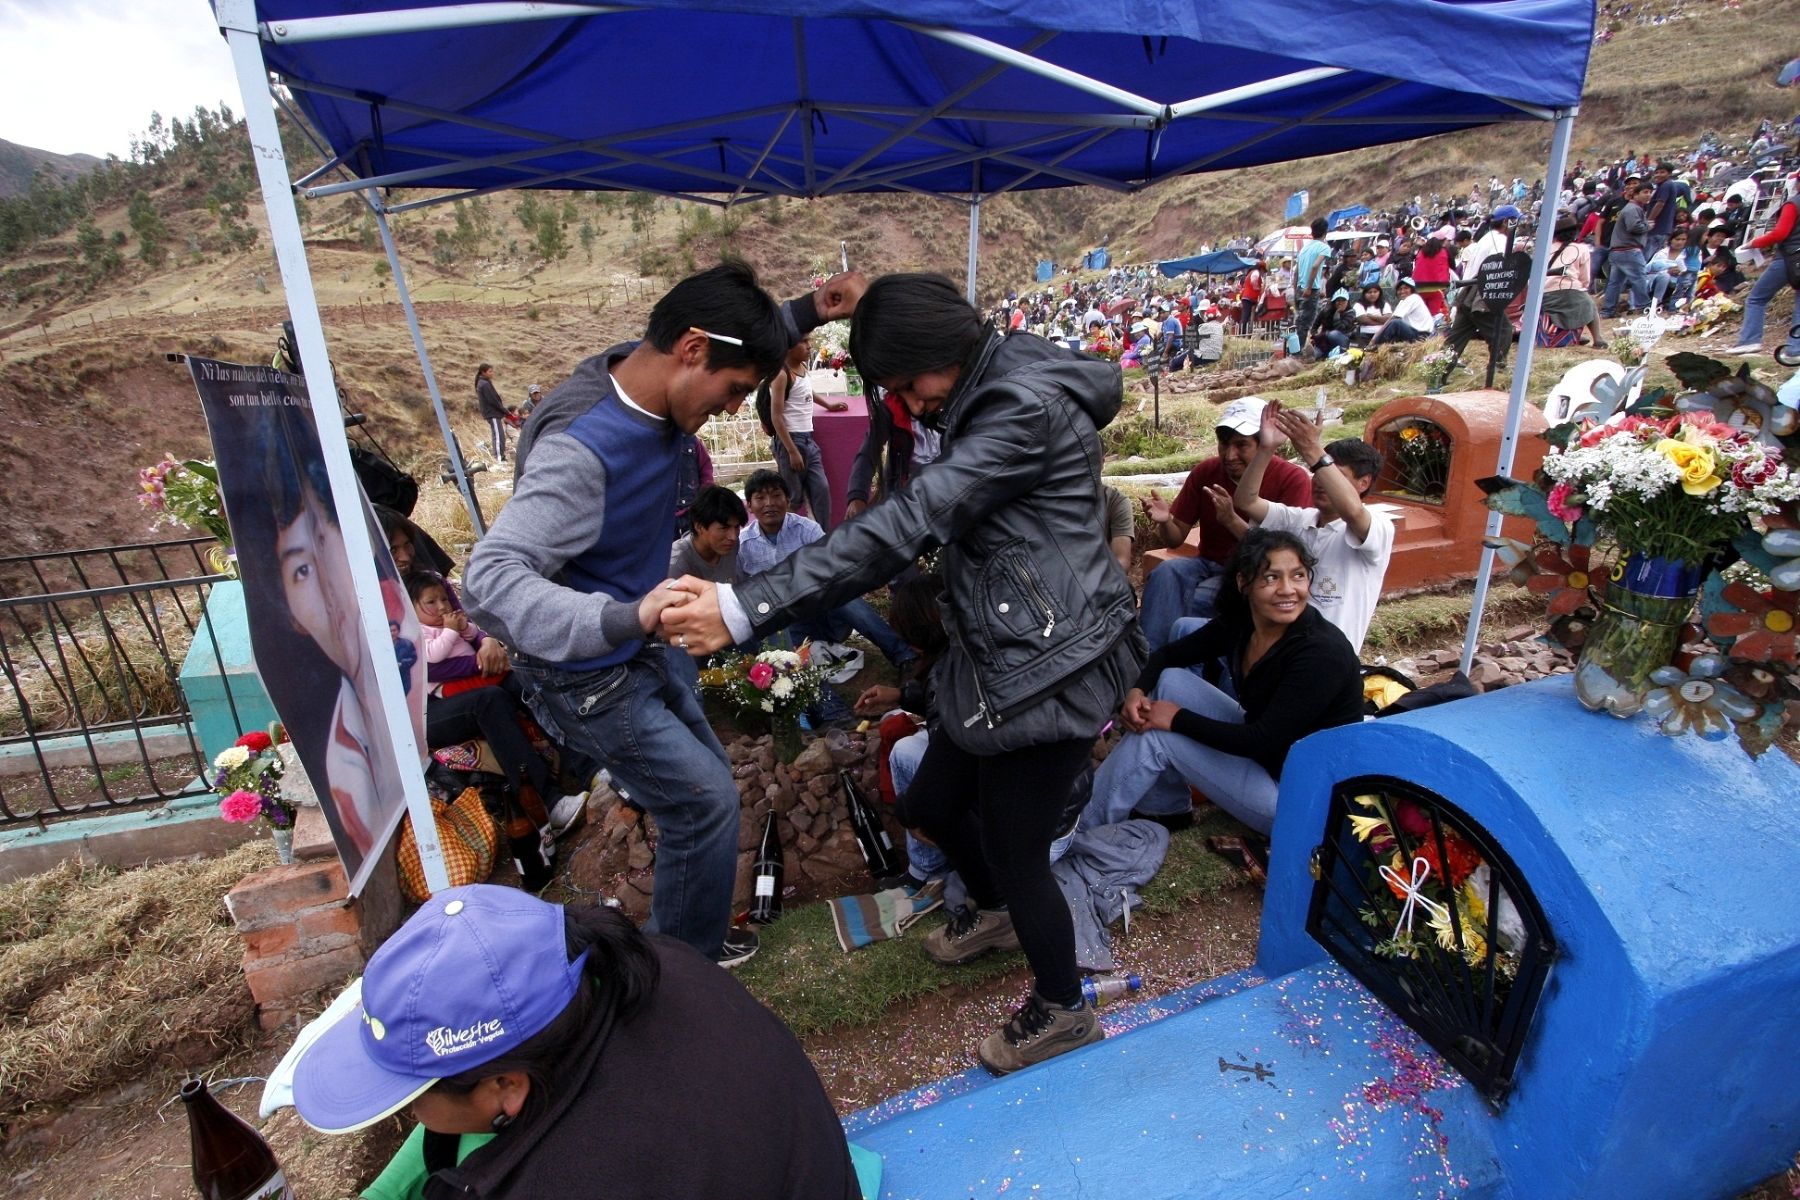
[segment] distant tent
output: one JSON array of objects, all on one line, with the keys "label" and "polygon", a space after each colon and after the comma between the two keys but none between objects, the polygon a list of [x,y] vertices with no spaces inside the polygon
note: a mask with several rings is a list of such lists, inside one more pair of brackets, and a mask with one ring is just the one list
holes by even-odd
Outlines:
[{"label": "distant tent", "polygon": [[1231,249],[1225,249],[1202,255],[1164,261],[1157,263],[1157,270],[1165,276],[1173,278],[1187,272],[1196,272],[1206,274],[1232,274],[1246,270],[1255,265],[1254,260],[1246,258]]},{"label": "distant tent", "polygon": [[1362,216],[1368,215],[1371,211],[1366,205],[1358,204],[1349,207],[1332,211],[1327,218],[1327,229],[1336,229],[1341,222],[1355,219]]},{"label": "distant tent", "polygon": [[1796,57],[1784,65],[1778,73],[1776,82],[1780,86],[1792,86],[1800,81],[1800,57]]},{"label": "distant tent", "polygon": [[1090,252],[1084,260],[1086,268],[1090,270],[1104,270],[1110,266],[1110,256],[1106,248],[1099,248]]},{"label": "distant tent", "polygon": [[1048,282],[1052,279],[1055,269],[1054,263],[1049,260],[1040,260],[1037,264],[1035,278],[1037,282]]}]

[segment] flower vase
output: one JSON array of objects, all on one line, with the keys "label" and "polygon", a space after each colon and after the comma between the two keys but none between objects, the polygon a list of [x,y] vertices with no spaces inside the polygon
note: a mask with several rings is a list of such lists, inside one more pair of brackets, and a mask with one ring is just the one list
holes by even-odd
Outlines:
[{"label": "flower vase", "polygon": [[1586,708],[1624,718],[1639,713],[1651,688],[1650,673],[1670,663],[1679,644],[1680,628],[1693,610],[1703,572],[1699,565],[1633,553],[1615,573],[1584,643],[1574,680],[1577,697]]},{"label": "flower vase", "polygon": [[271,832],[272,840],[278,856],[278,861],[285,866],[294,863],[294,830],[292,825],[282,827],[274,827]]},{"label": "flower vase", "polygon": [[792,712],[778,712],[770,717],[773,752],[777,760],[783,763],[790,764],[797,758],[803,747],[798,713]]}]

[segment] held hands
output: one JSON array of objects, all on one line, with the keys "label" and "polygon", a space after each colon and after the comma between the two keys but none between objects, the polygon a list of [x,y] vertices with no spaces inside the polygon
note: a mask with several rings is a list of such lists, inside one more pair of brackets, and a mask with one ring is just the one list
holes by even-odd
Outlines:
[{"label": "held hands", "polygon": [[1180,706],[1170,700],[1150,700],[1146,728],[1164,731],[1172,731],[1172,722],[1174,717],[1180,710]]},{"label": "held hands", "polygon": [[729,646],[733,642],[720,610],[717,586],[713,583],[690,575],[668,582],[653,595],[667,594],[672,599],[658,609],[663,634],[672,643],[695,657],[701,657]]},{"label": "held hands", "polygon": [[1133,732],[1145,732],[1150,714],[1151,702],[1142,690],[1134,687],[1128,691],[1121,708],[1120,717],[1127,729]]},{"label": "held hands", "polygon": [[851,317],[868,286],[869,281],[865,275],[858,271],[848,271],[836,274],[827,279],[814,294],[815,311],[822,322]]}]

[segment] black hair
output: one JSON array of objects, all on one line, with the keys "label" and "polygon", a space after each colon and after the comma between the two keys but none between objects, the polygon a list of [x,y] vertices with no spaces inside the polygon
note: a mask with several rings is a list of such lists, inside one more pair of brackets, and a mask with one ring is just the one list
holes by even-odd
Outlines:
[{"label": "black hair", "polygon": [[652,998],[660,981],[660,962],[645,936],[625,916],[610,908],[596,905],[564,908],[564,934],[569,962],[587,951],[582,977],[573,1000],[547,1026],[507,1053],[438,1082],[434,1087],[451,1094],[467,1095],[486,1078],[515,1071],[524,1073],[531,1084],[523,1108],[511,1127],[524,1127],[541,1118],[559,1087],[561,1075],[584,1040],[593,1035],[594,1027],[628,1020]]},{"label": "black hair", "polygon": [[924,574],[909,579],[893,591],[889,614],[890,623],[897,634],[919,652],[918,677],[923,679],[937,659],[948,647],[948,636],[943,624],[939,598],[943,590],[943,581],[938,575]]},{"label": "black hair", "polygon": [[1366,296],[1366,294],[1372,290],[1378,293],[1382,292],[1381,285],[1377,282],[1372,282],[1362,286],[1359,291],[1359,295]]},{"label": "black hair", "polygon": [[1249,605],[1243,581],[1253,579],[1265,570],[1272,554],[1284,550],[1293,551],[1309,575],[1316,569],[1316,559],[1297,535],[1285,530],[1257,527],[1249,530],[1238,543],[1227,562],[1225,575],[1216,604],[1220,616],[1249,620]]},{"label": "black hair", "polygon": [[478,366],[475,378],[475,382],[478,386],[482,378],[491,368],[491,363],[483,362]]},{"label": "black hair", "polygon": [[864,379],[881,384],[909,379],[923,372],[969,365],[989,334],[979,312],[967,302],[958,287],[942,274],[901,273],[882,276],[871,283],[860,301],[850,331],[850,353]]},{"label": "black hair", "polygon": [[1326,452],[1352,477],[1365,476],[1373,480],[1379,473],[1383,464],[1382,456],[1377,449],[1359,438],[1345,438],[1334,442],[1325,447]]},{"label": "black hair", "polygon": [[396,534],[401,534],[412,544],[415,567],[431,569],[446,577],[455,569],[455,562],[431,536],[404,514],[385,506],[371,504],[372,509],[388,546],[392,546]]},{"label": "black hair", "polygon": [[748,522],[747,510],[742,500],[731,490],[715,484],[702,488],[688,508],[687,515],[692,525],[717,525],[723,523],[734,523],[741,526]]},{"label": "black hair", "polygon": [[406,573],[402,578],[402,582],[410,599],[416,604],[427,589],[434,587],[444,588],[448,596],[448,585],[442,576],[431,570],[414,570]]},{"label": "black hair", "polygon": [[1315,218],[1311,223],[1311,233],[1314,238],[1324,238],[1328,230],[1328,224],[1325,218]]},{"label": "black hair", "polygon": [[765,468],[761,468],[753,472],[745,482],[743,493],[746,502],[762,491],[778,490],[787,496],[788,490],[786,483],[777,472]]},{"label": "black hair", "polygon": [[678,340],[692,328],[743,340],[741,346],[708,338],[707,369],[716,370],[751,364],[766,378],[780,368],[790,346],[778,306],[758,284],[754,271],[742,262],[730,260],[681,280],[658,300],[651,312],[644,339],[660,352],[670,353]]}]

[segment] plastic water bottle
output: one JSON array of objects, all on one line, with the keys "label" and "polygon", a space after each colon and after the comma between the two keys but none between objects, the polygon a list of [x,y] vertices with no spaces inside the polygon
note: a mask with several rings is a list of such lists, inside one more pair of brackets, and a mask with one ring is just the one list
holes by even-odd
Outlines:
[{"label": "plastic water bottle", "polygon": [[1142,979],[1134,973],[1123,976],[1109,975],[1083,977],[1081,988],[1084,1001],[1096,1008],[1129,995],[1142,987]]}]

